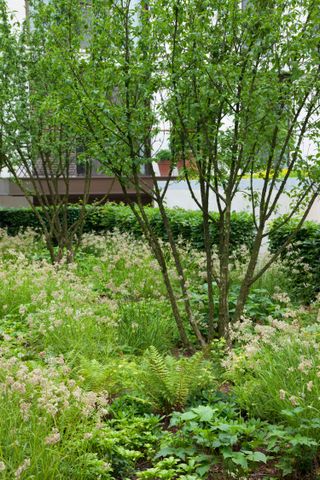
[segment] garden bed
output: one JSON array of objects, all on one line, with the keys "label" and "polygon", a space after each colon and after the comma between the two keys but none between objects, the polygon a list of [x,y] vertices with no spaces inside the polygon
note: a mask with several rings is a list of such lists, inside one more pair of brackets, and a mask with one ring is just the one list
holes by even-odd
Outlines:
[{"label": "garden bed", "polygon": [[[0,313],[0,377],[1,381],[0,424],[0,479],[40,479],[172,480],[289,479],[317,479],[320,432],[320,326],[316,319],[319,306],[317,301],[305,307],[292,301],[281,269],[278,265],[252,289],[242,321],[231,328],[231,343],[217,337],[204,351],[186,352],[182,349],[158,265],[143,240],[117,231],[103,235],[86,234],[73,264],[51,265],[41,237],[29,231],[11,237],[1,230],[0,239],[1,268]],[[206,329],[207,307],[203,291],[203,253],[187,245],[177,245],[181,251],[193,306],[197,306],[201,329]],[[230,309],[242,266],[234,264],[230,294]],[[169,272],[175,283],[173,264],[168,253]]]}]

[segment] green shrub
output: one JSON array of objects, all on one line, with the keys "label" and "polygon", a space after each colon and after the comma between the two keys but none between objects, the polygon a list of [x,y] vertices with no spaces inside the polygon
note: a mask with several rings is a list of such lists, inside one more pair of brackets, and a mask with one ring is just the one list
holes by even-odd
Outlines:
[{"label": "green shrub", "polygon": [[[281,258],[283,266],[287,274],[287,278],[290,289],[294,295],[299,296],[303,301],[308,302],[312,301],[320,291],[320,224],[308,220],[297,233],[286,249],[282,253]],[[270,242],[269,247],[271,252],[276,251],[287,239],[293,232],[297,224],[298,220],[292,220],[283,226],[279,226],[284,218],[280,218],[273,222],[270,230],[269,237]]]},{"label": "green shrub", "polygon": [[[154,415],[132,416],[128,416],[124,414],[119,418],[113,418],[101,425],[100,429],[95,432],[91,439],[87,442],[89,451],[91,450],[93,458],[99,456],[104,458],[104,463],[109,467],[104,474],[85,478],[92,479],[120,480],[136,478],[135,473],[140,470],[139,465],[149,464],[156,450],[159,438],[161,434],[160,418]],[[109,472],[109,476],[105,476]]]},{"label": "green shrub", "polygon": [[0,453],[0,478],[6,480],[23,479],[91,480],[101,478],[108,480],[121,480],[132,477],[138,467],[139,462],[149,461],[154,455],[161,431],[159,424],[160,418],[153,415],[130,416],[113,411],[109,416],[109,396],[104,391],[100,394],[82,389],[76,380],[67,377],[70,370],[63,362],[62,357],[50,357],[50,364],[45,366],[39,362],[23,362],[15,357],[5,358],[0,355],[0,379],[2,387],[0,394],[0,412],[1,416],[0,429],[1,446]]},{"label": "green shrub", "polygon": [[[109,203],[103,206],[87,206],[87,216],[84,229],[87,232],[93,232],[98,233],[117,229],[123,232],[131,233],[138,237],[142,235],[141,228],[130,208],[131,207]],[[202,217],[201,212],[193,211],[188,211],[181,209],[168,209],[167,211],[171,227],[175,238],[181,237],[197,249],[202,249],[204,245]],[[21,229],[31,228],[36,230],[40,230],[40,225],[33,211],[27,208],[21,209],[0,209],[0,228],[7,228],[10,235],[14,235]],[[254,225],[252,216],[245,212],[237,213],[233,212],[231,223],[231,243],[232,249],[236,249],[242,246],[251,247],[254,234]],[[159,210],[155,208],[148,207],[146,210],[147,215],[154,230],[160,238],[167,240],[167,235],[165,231]],[[219,240],[218,225],[219,214],[213,212],[213,220],[211,223],[211,229],[212,243],[217,245]],[[75,206],[69,206],[69,220],[71,224],[79,215],[79,207]]]},{"label": "green shrub", "polygon": [[[6,229],[10,235],[16,235],[20,230],[24,230],[28,228],[32,229],[36,231],[40,231],[41,229],[39,221],[33,210],[30,208],[0,208],[0,228]],[[68,220],[71,225],[79,216],[80,208],[76,206],[70,206],[68,209]],[[45,216],[41,208],[38,208],[38,211],[42,217],[45,222],[46,222]]]},{"label": "green shrub", "polygon": [[[255,285],[250,291],[244,310],[244,315],[249,318],[257,322],[265,322],[265,320],[268,316],[278,318],[286,314],[287,306],[288,305],[276,299],[276,293],[272,296],[268,290],[263,288],[255,288]],[[198,284],[190,287],[191,295],[191,302],[197,312],[200,327],[204,334],[207,330],[209,311],[207,289],[206,285]],[[228,298],[229,310],[231,316],[235,311],[236,305],[240,289],[240,285],[235,283],[230,285]],[[214,305],[215,318],[218,319],[219,307],[216,301]],[[213,287],[215,293],[215,297],[218,299],[219,291],[215,283]],[[277,294],[281,297],[281,293]]]}]

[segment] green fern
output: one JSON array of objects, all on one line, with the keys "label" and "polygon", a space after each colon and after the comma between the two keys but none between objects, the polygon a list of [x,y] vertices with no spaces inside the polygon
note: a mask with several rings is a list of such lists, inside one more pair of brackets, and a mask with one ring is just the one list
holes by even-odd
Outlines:
[{"label": "green fern", "polygon": [[157,409],[164,413],[168,413],[174,410],[181,410],[195,391],[207,386],[209,382],[213,382],[213,377],[207,362],[203,358],[203,354],[199,352],[190,358],[184,358],[176,359],[171,356],[162,356],[152,345],[145,354],[145,364],[142,372],[141,385],[143,392],[153,403]]},{"label": "green fern", "polygon": [[169,381],[170,379],[170,374],[171,370],[168,365],[165,358],[160,354],[154,346],[151,346],[147,351],[145,355],[146,363],[145,369],[143,371],[142,388],[146,394],[156,406],[171,404],[172,400],[172,395]]},{"label": "green fern", "polygon": [[199,386],[198,379],[199,371],[203,370],[204,366],[203,354],[199,352],[189,359],[184,358],[180,360],[176,370],[177,374],[176,382],[173,386],[175,393],[176,401],[176,405],[181,408],[185,405],[191,393]]},{"label": "green fern", "polygon": [[154,346],[150,346],[147,353],[147,357],[150,369],[151,369],[161,382],[165,383],[168,377],[169,371],[164,358],[157,350]]}]

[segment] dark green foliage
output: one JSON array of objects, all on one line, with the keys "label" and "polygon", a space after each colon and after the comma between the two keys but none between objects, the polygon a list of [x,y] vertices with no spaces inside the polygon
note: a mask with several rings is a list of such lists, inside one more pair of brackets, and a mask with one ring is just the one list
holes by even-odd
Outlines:
[{"label": "dark green foliage", "polygon": [[[87,232],[93,232],[100,233],[117,229],[123,232],[131,233],[137,236],[141,236],[142,232],[141,228],[130,208],[131,207],[109,203],[103,206],[95,207],[87,207],[87,216],[84,229]],[[168,209],[167,211],[170,223],[174,236],[178,239],[179,237],[188,242],[194,247],[198,249],[204,248],[203,233],[203,223],[201,213],[196,211],[188,211],[181,209]],[[25,208],[19,209],[0,209],[0,228],[7,228],[10,235],[14,235],[21,229],[31,228],[38,230],[40,229],[39,223],[31,209]],[[231,222],[231,244],[233,251],[241,246],[251,247],[254,234],[254,224],[251,216],[245,212],[237,213],[233,212]],[[158,208],[146,208],[147,215],[155,233],[161,238],[166,241],[168,239]],[[219,219],[219,215],[214,212],[211,224],[211,236],[213,245],[217,245],[219,238],[218,223]],[[69,206],[69,221],[74,222],[79,215],[80,209],[76,206]]]},{"label": "dark green foliage", "polygon": [[[20,231],[25,229],[30,228],[37,231],[41,231],[41,227],[39,221],[36,216],[34,212],[31,208],[0,208],[0,228],[7,229],[9,235],[16,235]],[[80,214],[80,208],[76,206],[70,206],[68,209],[68,220],[69,226],[78,219]],[[43,219],[45,220],[45,216],[44,209],[39,207],[38,211]]]},{"label": "dark green foliage", "polygon": [[19,208],[15,209],[0,209],[0,228],[4,228],[7,229],[10,235],[14,235],[18,233],[22,229],[31,228],[35,230],[39,230],[39,223],[32,210],[28,208]]},{"label": "dark green foliage", "polygon": [[[253,321],[263,323],[268,316],[280,319],[286,310],[285,305],[279,301],[273,298],[269,291],[264,288],[257,288],[254,286],[249,293],[244,310],[244,314],[253,320]],[[199,324],[202,330],[206,333],[208,326],[208,298],[206,290],[206,284],[193,285],[190,289],[191,293],[191,302],[197,309],[200,320]],[[230,285],[228,300],[229,311],[231,316],[235,314],[236,303],[239,293],[240,287],[238,283],[234,283]],[[219,293],[216,283],[213,286],[215,298],[218,298]],[[214,305],[215,318],[217,318],[219,312],[218,307],[218,301]]]},{"label": "dark green foliage", "polygon": [[[64,463],[63,478],[75,478],[74,471],[81,472],[81,479],[90,479],[121,480],[135,478],[134,473],[140,470],[139,465],[147,464],[151,461],[158,444],[158,440],[161,436],[160,419],[158,416],[144,414],[144,415],[129,416],[127,412],[118,412],[113,411],[114,417],[104,422],[86,442],[86,452],[77,458],[77,462],[75,465]],[[78,442],[80,447],[84,440],[79,439]]]},{"label": "dark green foliage", "polygon": [[[263,476],[263,478],[282,478],[296,470],[297,474],[294,478],[307,478],[299,475],[303,472],[310,471],[311,466],[310,461],[315,455],[317,443],[312,437],[307,435],[304,426],[294,428],[281,424],[275,425],[253,418],[244,418],[239,411],[235,403],[218,401],[211,405],[201,405],[181,413],[175,411],[172,415],[170,425],[173,429],[165,434],[161,440],[160,448],[155,457],[153,467],[138,475],[143,480],[186,478],[194,479],[208,479],[209,471],[213,478],[255,478],[247,475],[251,472],[256,472],[261,466],[267,475],[271,465],[271,477]],[[177,473],[189,473],[189,476],[176,477]],[[172,475],[167,475],[168,465],[172,470]],[[222,473],[216,476],[214,472]],[[219,465],[218,470],[214,468]]]},{"label": "dark green foliage", "polygon": [[[281,258],[284,268],[289,272],[288,279],[290,288],[294,294],[299,296],[303,301],[308,302],[313,301],[320,290],[320,224],[315,222],[307,221],[299,231],[294,236],[288,247],[281,253]],[[293,220],[281,227],[282,217],[273,222],[269,235],[270,244],[269,247],[271,252],[274,252],[280,248],[290,235],[292,235],[296,227],[298,220]]]}]

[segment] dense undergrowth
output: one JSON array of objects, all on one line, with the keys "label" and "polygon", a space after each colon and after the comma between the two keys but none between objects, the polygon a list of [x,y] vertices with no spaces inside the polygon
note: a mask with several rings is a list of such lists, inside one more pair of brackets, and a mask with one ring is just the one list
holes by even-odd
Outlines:
[{"label": "dense undergrowth", "polygon": [[[320,438],[320,328],[317,302],[303,308],[286,288],[290,286],[277,264],[252,290],[242,322],[231,327],[232,347],[217,338],[206,351],[187,355],[182,351],[158,266],[144,242],[116,232],[103,236],[86,235],[73,265],[51,266],[42,242],[31,231],[9,238],[3,230],[0,236],[0,317],[0,479],[103,479],[107,480],[166,479],[171,480],[317,478],[317,462]],[[189,293],[195,306],[202,329],[206,329],[207,308],[204,285],[203,254],[180,244],[188,277]],[[243,266],[235,261],[229,300],[232,310]]]}]

